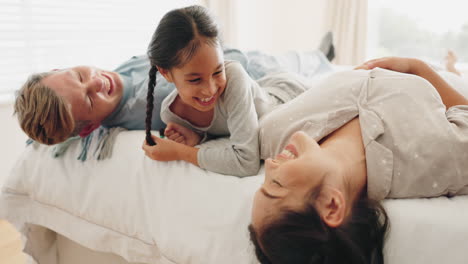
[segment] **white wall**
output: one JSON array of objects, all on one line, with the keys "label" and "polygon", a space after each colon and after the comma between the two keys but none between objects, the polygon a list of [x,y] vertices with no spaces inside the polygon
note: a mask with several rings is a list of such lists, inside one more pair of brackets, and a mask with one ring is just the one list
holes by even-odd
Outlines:
[{"label": "white wall", "polygon": [[1,123],[0,146],[0,186],[2,185],[7,175],[8,175],[16,160],[25,147],[26,135],[22,131],[17,122],[16,117],[12,116],[13,112],[13,107],[12,103],[0,103],[0,117]]},{"label": "white wall", "polygon": [[[275,54],[291,50],[299,50],[304,51],[316,49],[318,46],[322,37],[328,29],[325,26],[325,17],[327,0],[257,0],[253,1],[249,0],[235,0],[220,2],[215,0],[208,3],[223,28],[225,43],[231,46],[244,50],[258,49],[264,51]],[[231,9],[232,12],[226,12],[227,9]],[[238,21],[235,24],[231,21]]]}]

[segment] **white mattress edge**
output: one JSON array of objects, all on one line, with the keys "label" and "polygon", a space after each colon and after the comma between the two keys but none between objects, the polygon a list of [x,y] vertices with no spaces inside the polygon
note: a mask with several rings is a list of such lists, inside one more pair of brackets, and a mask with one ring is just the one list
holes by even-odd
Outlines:
[{"label": "white mattress edge", "polygon": [[[32,224],[45,227],[93,250],[117,254],[129,262],[148,263],[177,264],[162,255],[159,249],[154,243],[145,241],[88,221],[78,217],[56,207],[44,204],[32,199],[25,195],[9,193],[4,190],[0,196],[0,218],[6,219],[12,224],[21,232],[26,224]],[[88,233],[93,233],[93,239],[89,239]],[[74,228],[69,228],[72,222]]]}]

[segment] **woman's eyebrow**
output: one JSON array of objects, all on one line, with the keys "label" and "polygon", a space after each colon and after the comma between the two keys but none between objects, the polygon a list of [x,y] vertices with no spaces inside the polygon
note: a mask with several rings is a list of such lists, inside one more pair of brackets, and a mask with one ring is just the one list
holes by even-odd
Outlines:
[{"label": "woman's eyebrow", "polygon": [[279,198],[270,194],[262,187],[261,188],[261,192],[267,197],[273,199],[277,199]]}]

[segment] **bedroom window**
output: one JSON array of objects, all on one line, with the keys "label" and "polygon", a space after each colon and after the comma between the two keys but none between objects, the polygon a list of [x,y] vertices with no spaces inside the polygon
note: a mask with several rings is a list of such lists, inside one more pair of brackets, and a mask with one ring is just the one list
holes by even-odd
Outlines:
[{"label": "bedroom window", "polygon": [[442,65],[446,54],[449,49],[454,51],[458,57],[458,61],[457,68],[468,70],[468,17],[466,8],[460,8],[460,0],[428,1],[420,1],[394,0],[390,1],[378,0],[369,0],[368,53],[368,58],[372,58],[384,56],[406,56],[417,57],[438,65]]},{"label": "bedroom window", "polygon": [[144,54],[154,30],[162,15],[171,9],[200,2],[195,0],[173,0],[169,1],[155,0],[136,1],[132,0],[72,0],[68,1],[56,0],[1,0],[0,5],[0,99],[12,98],[13,91],[19,89],[29,74],[35,72],[48,71],[52,69],[84,64],[111,70],[124,61],[134,55]]}]

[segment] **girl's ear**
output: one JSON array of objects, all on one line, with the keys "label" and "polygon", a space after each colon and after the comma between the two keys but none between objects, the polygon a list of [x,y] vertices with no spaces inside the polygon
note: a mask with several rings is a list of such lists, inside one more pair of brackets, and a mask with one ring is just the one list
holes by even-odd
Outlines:
[{"label": "girl's ear", "polygon": [[157,67],[157,68],[160,73],[168,82],[173,83],[172,75],[170,74],[169,70],[162,68],[158,66]]},{"label": "girl's ear", "polygon": [[87,136],[93,132],[94,130],[100,126],[100,123],[94,124],[95,123],[90,123],[83,128],[79,134],[79,136],[83,138]]},{"label": "girl's ear", "polygon": [[343,222],[346,216],[347,212],[347,205],[342,192],[334,188],[328,187],[324,187],[316,201],[316,207],[320,214],[323,221],[330,227],[334,228],[340,226]]}]

